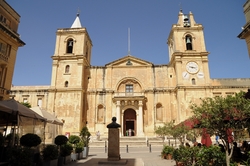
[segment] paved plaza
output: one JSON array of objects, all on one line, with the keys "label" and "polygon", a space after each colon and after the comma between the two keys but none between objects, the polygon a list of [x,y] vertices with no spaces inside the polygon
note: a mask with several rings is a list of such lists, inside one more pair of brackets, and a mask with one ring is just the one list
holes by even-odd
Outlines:
[{"label": "paved plaza", "polygon": [[[116,166],[122,165],[123,166],[175,166],[176,164],[174,160],[170,160],[162,159],[160,153],[161,155],[162,146],[158,146],[154,147],[151,147],[151,153],[149,147],[133,147],[126,149],[128,148],[120,148],[121,160],[125,159],[127,160],[127,164],[116,164]],[[71,166],[112,166],[115,164],[99,164],[101,160],[102,161],[103,161],[107,159],[107,154],[104,147],[102,148],[91,147],[89,151],[89,155],[87,159],[83,159],[75,161],[73,161],[70,163],[66,165]]]}]

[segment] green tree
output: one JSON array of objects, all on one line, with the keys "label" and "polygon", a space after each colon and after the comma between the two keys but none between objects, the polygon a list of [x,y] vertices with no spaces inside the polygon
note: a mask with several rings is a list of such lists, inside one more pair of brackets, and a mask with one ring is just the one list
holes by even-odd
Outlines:
[{"label": "green tree", "polygon": [[29,108],[31,108],[31,104],[28,102],[21,102],[19,103]]},{"label": "green tree", "polygon": [[248,125],[248,120],[250,113],[250,100],[245,98],[245,92],[239,92],[232,96],[230,95],[225,97],[221,97],[217,96],[212,98],[207,98],[201,99],[201,104],[192,103],[190,107],[192,109],[194,116],[200,123],[200,128],[206,128],[206,131],[211,135],[218,135],[220,138],[226,151],[226,160],[227,166],[231,165],[230,164],[230,159],[232,155],[232,149],[230,154],[229,151],[229,146],[233,147],[231,138],[237,139],[242,135],[235,135],[237,134],[232,135],[232,132],[237,133],[241,133],[238,131],[243,131]]},{"label": "green tree", "polygon": [[170,135],[170,131],[174,125],[173,126],[173,122],[167,122],[169,123],[164,123],[164,125],[162,126],[158,126],[155,130],[155,132],[156,134],[164,139],[165,136]]},{"label": "green tree", "polygon": [[191,130],[183,124],[175,125],[174,122],[167,122],[169,123],[164,123],[164,126],[158,126],[155,131],[156,134],[164,138],[164,136],[170,135],[171,136],[176,139],[177,139],[182,143],[180,144],[184,144],[184,141],[185,135]]}]

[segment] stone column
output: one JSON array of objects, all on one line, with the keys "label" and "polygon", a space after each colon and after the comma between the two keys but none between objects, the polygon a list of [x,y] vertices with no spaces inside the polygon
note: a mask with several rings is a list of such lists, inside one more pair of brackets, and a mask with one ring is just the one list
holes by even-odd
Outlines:
[{"label": "stone column", "polygon": [[143,127],[143,112],[142,108],[143,104],[142,101],[139,101],[139,106],[137,124],[137,135],[140,136],[144,136]]},{"label": "stone column", "polygon": [[121,123],[120,120],[120,101],[117,101],[116,104],[116,113],[117,123],[120,124]]}]

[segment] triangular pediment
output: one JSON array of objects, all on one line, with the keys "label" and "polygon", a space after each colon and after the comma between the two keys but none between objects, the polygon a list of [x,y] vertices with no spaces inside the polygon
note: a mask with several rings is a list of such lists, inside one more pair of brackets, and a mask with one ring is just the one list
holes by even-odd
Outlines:
[{"label": "triangular pediment", "polygon": [[126,67],[132,66],[130,67],[134,66],[139,67],[150,66],[154,65],[152,63],[138,58],[131,55],[128,55],[119,59],[109,63],[104,66],[109,67],[124,67],[128,66]]}]

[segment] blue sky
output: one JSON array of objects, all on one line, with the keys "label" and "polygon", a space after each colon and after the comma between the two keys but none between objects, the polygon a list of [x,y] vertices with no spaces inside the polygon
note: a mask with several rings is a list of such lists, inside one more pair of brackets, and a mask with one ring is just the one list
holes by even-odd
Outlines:
[{"label": "blue sky", "polygon": [[97,0],[6,0],[21,16],[18,32],[26,45],[18,50],[13,81],[13,85],[50,85],[51,77],[52,61],[51,57],[54,53],[56,34],[57,28],[70,28],[76,17],[77,10],[80,9],[80,18],[82,26],[86,27],[93,43],[91,64],[94,66],[102,66],[127,55],[128,51],[128,28],[130,28],[130,49],[131,55],[151,62],[157,65],[169,63],[168,47],[166,43],[172,24],[177,23],[180,6],[185,14],[192,12],[196,23],[201,23],[204,27],[204,31],[206,47],[207,51],[210,52],[209,58],[210,78],[250,78],[250,62],[245,41],[237,38],[242,26],[246,23],[243,11],[243,4],[247,1],[243,0],[206,0],[208,1],[197,0]]}]

